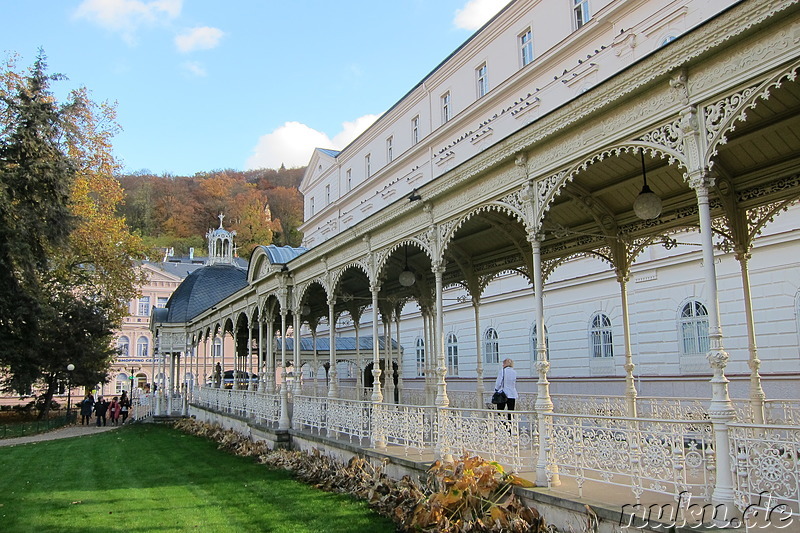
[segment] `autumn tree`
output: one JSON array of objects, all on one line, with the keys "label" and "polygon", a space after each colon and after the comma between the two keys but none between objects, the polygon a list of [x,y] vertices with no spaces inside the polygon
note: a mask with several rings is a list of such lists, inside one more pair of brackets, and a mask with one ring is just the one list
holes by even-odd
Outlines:
[{"label": "autumn tree", "polygon": [[112,334],[124,311],[122,301],[132,298],[142,280],[132,263],[142,255],[141,241],[128,231],[124,221],[116,217],[117,204],[122,200],[122,189],[113,176],[118,166],[111,153],[110,139],[117,130],[113,106],[91,102],[85,89],[74,91],[61,107],[49,91],[49,83],[62,77],[47,75],[44,57],[40,54],[27,77],[10,68],[0,74],[3,80],[0,149],[0,231],[3,278],[0,319],[6,334],[0,337],[0,363],[4,368],[2,385],[5,389],[25,393],[35,386],[44,388],[44,416],[57,383],[65,378],[67,363],[76,364],[76,377],[84,377],[86,385],[104,381],[112,349]]}]

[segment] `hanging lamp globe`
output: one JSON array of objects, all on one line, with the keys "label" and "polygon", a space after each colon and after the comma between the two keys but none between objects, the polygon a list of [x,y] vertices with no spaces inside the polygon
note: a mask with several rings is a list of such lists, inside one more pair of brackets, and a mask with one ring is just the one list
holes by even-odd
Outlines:
[{"label": "hanging lamp globe", "polygon": [[651,220],[656,218],[660,215],[662,208],[662,203],[660,198],[651,190],[647,184],[646,168],[644,158],[644,150],[640,148],[640,152],[643,181],[643,187],[633,204],[633,210],[637,217],[644,220]]},{"label": "hanging lamp globe", "polygon": [[633,206],[634,213],[641,219],[646,220],[651,220],[659,217],[662,209],[662,200],[645,184],[641,191],[635,200]]},{"label": "hanging lamp globe", "polygon": [[416,278],[414,273],[409,270],[405,270],[400,273],[398,280],[401,286],[405,287],[409,287],[415,284]]}]

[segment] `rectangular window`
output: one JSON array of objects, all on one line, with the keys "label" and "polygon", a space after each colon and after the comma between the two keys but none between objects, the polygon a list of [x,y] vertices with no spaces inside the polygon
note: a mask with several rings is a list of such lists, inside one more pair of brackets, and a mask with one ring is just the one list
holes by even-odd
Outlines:
[{"label": "rectangular window", "polygon": [[159,308],[165,308],[168,301],[168,297],[158,297],[156,306]]},{"label": "rectangular window", "polygon": [[346,189],[349,193],[352,187],[352,173],[351,169],[347,169],[346,174]]},{"label": "rectangular window", "polygon": [[393,137],[389,136],[386,141],[387,159],[387,163],[388,163],[392,162],[393,158]]},{"label": "rectangular window", "polygon": [[476,69],[477,94],[477,98],[480,98],[484,96],[488,93],[488,71],[486,63],[484,63]]},{"label": "rectangular window", "polygon": [[143,296],[139,298],[138,307],[138,316],[149,316],[150,312],[150,296]]},{"label": "rectangular window", "polygon": [[573,0],[573,5],[575,25],[576,30],[580,28],[590,20],[589,0]]},{"label": "rectangular window", "polygon": [[419,116],[415,116],[412,120],[412,145],[419,143],[419,129],[420,121]]},{"label": "rectangular window", "polygon": [[331,189],[329,184],[325,186],[325,199],[326,205],[330,204],[331,202]]},{"label": "rectangular window", "polygon": [[519,36],[519,40],[521,57],[521,63],[523,67],[529,64],[533,61],[533,52],[532,33],[530,29],[528,29]]},{"label": "rectangular window", "polygon": [[313,216],[315,213],[315,201],[314,197],[311,197],[309,206],[310,208],[310,214]]},{"label": "rectangular window", "polygon": [[451,101],[451,95],[449,91],[442,95],[441,98],[442,122],[443,124],[450,120],[452,116]]},{"label": "rectangular window", "polygon": [[371,175],[371,154],[367,154],[365,157],[365,170],[366,176],[368,179]]}]

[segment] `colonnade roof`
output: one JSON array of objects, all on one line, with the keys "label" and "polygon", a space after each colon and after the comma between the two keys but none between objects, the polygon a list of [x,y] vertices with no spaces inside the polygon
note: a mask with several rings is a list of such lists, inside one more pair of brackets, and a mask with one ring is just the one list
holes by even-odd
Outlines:
[{"label": "colonnade roof", "polygon": [[224,264],[217,264],[198,269],[191,273],[180,285],[171,296],[167,304],[168,313],[164,322],[173,323],[185,323],[224,299],[247,286],[247,271],[236,266]]}]

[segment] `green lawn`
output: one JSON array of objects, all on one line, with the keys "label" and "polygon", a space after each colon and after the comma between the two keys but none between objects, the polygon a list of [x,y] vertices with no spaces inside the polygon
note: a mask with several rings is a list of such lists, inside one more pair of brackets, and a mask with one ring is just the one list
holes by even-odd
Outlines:
[{"label": "green lawn", "polygon": [[154,532],[187,531],[218,532],[351,532],[378,533],[396,531],[391,521],[373,513],[365,504],[343,495],[322,492],[293,480],[288,472],[272,470],[250,458],[237,457],[218,450],[213,442],[157,425],[133,425],[95,435],[0,448],[0,531],[5,533],[26,532]]}]

